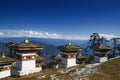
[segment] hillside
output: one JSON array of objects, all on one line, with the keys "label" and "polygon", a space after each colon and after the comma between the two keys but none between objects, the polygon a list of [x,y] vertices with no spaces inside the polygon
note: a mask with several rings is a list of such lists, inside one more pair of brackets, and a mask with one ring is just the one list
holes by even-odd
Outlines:
[{"label": "hillside", "polygon": [[83,65],[79,65],[74,67],[69,68],[65,69],[67,68],[53,69],[44,69],[43,71],[36,73],[23,76],[15,78],[10,77],[2,79],[0,79],[1,80],[74,80],[74,76],[70,75],[78,68],[81,68],[85,66]]},{"label": "hillside", "polygon": [[[80,80],[78,79],[83,80],[119,80],[120,78],[120,68],[119,70],[120,64],[120,58],[115,58],[117,59],[110,60],[96,67],[92,67],[91,69],[87,70],[89,68],[86,68],[85,72],[81,73],[81,70],[79,73],[79,69],[84,70],[85,68],[85,66],[83,65],[78,65],[78,66],[66,69],[67,68],[57,69],[45,69],[42,71],[38,73],[27,75],[21,77],[15,78],[11,78],[11,77],[3,79],[0,79],[1,80],[30,80],[28,79],[33,80]],[[87,73],[89,74],[86,74]]]},{"label": "hillside", "polygon": [[104,63],[98,67],[99,71],[99,73],[97,74],[91,74],[90,76],[90,80],[120,80],[120,68],[119,70],[120,66],[120,58],[115,58],[117,59],[110,60]]}]

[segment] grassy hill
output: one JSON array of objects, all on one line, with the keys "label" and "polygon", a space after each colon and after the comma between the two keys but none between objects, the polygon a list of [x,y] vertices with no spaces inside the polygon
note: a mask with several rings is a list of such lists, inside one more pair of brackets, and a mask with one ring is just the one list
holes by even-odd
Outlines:
[{"label": "grassy hill", "polygon": [[[54,75],[58,78],[56,79],[63,80],[74,80],[75,78],[76,77],[81,77],[78,75],[79,76],[71,76],[70,74],[75,72],[76,69],[81,67],[85,67],[83,65],[79,66],[81,65],[74,67],[73,66],[73,70],[72,68],[67,69],[66,68],[58,69],[45,69],[42,71],[41,72],[28,75],[16,78],[11,78],[11,77],[3,79],[0,79],[1,80],[50,80],[50,76],[53,75]],[[97,67],[98,71],[99,72],[89,74],[89,80],[120,80],[120,68],[119,70],[120,66],[120,58],[115,58],[117,59],[113,59],[106,62]],[[65,74],[62,74],[58,71],[66,71],[70,70],[71,69],[71,71],[69,73]],[[42,76],[45,76],[45,78],[39,79],[41,78],[38,78]]]},{"label": "grassy hill", "polygon": [[[67,68],[53,69],[45,69],[40,72],[32,74],[26,75],[16,78],[11,77],[0,79],[1,80],[51,80],[51,76],[50,78],[51,75],[55,75],[57,79],[54,80],[73,80],[74,78],[74,76],[70,76],[69,74],[75,71],[75,69],[84,67],[84,63],[83,65],[79,65],[74,67],[69,68],[65,69]],[[70,72],[63,74],[65,73],[61,74],[63,73],[60,73],[60,71],[66,71],[64,72],[68,71]],[[41,76],[45,76],[45,78],[40,79],[40,77],[43,77]]]},{"label": "grassy hill", "polygon": [[115,58],[117,59],[110,60],[104,63],[98,67],[99,71],[99,73],[97,74],[90,74],[90,80],[120,80],[120,58]]}]

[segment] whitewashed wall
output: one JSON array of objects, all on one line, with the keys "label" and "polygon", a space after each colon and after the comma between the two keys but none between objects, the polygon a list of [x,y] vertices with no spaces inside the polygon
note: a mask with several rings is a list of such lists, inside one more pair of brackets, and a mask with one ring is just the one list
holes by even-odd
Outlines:
[{"label": "whitewashed wall", "polygon": [[94,61],[94,62],[99,63],[105,62],[109,59],[106,57],[101,57],[95,56]]},{"label": "whitewashed wall", "polygon": [[10,70],[4,70],[6,71],[1,71],[0,74],[0,78],[3,78],[11,76]]},{"label": "whitewashed wall", "polygon": [[68,67],[66,68],[71,67],[77,65],[76,62],[76,58],[62,58],[61,63],[61,64],[65,66],[62,67]]},{"label": "whitewashed wall", "polygon": [[67,67],[77,66],[76,65],[76,58],[70,58],[72,59],[67,59]]},{"label": "whitewashed wall", "polygon": [[35,69],[35,60],[22,61],[18,60],[16,62],[16,68],[23,71],[27,70],[31,70]]}]

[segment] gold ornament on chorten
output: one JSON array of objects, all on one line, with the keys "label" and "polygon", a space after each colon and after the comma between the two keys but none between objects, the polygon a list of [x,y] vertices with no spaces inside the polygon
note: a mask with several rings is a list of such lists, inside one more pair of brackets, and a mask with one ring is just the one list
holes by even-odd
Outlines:
[{"label": "gold ornament on chorten", "polygon": [[25,43],[29,43],[29,41],[27,37],[26,37],[24,41]]},{"label": "gold ornament on chorten", "polygon": [[5,58],[6,57],[4,53],[2,54],[2,58]]}]

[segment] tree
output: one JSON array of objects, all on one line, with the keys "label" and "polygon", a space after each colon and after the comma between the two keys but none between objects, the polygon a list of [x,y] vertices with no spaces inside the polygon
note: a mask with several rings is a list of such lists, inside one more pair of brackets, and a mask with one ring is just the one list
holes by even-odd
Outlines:
[{"label": "tree", "polygon": [[6,45],[9,50],[10,54],[10,57],[13,57],[12,46],[13,45],[15,44],[12,42],[8,42],[7,45]]},{"label": "tree", "polygon": [[120,40],[120,38],[114,38],[110,39],[113,40],[113,45],[114,45],[113,49],[112,53],[113,51],[112,56],[113,57],[115,57],[116,53],[116,51],[115,53],[116,49],[118,46],[117,42]]}]

